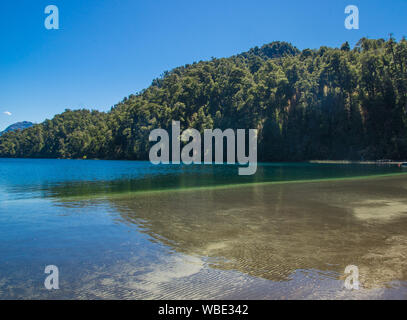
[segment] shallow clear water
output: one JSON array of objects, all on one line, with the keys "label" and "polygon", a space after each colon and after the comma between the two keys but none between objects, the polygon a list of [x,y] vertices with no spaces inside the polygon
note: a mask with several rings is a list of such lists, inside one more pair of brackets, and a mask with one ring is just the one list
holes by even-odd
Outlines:
[{"label": "shallow clear water", "polygon": [[[407,298],[407,177],[395,166],[314,164],[260,164],[256,175],[251,177],[238,176],[236,166],[154,166],[147,162],[110,161],[40,160],[0,159],[0,298],[43,298],[184,299],[237,298],[241,299],[330,298]],[[343,288],[344,268],[351,264],[359,266],[362,290],[350,291]],[[45,265],[57,265],[60,271],[60,290],[49,291],[44,288]]]}]

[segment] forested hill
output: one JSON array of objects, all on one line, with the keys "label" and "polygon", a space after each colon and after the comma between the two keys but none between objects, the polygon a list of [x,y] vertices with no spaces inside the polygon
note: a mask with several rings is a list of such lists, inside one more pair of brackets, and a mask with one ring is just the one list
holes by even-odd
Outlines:
[{"label": "forested hill", "polygon": [[67,111],[26,130],[6,133],[0,137],[0,157],[90,158],[111,159],[148,159],[149,144],[148,137],[153,128],[170,128],[171,120],[179,120],[184,128],[191,127],[200,130],[207,128],[259,128],[259,159],[265,161],[291,161],[315,159],[407,159],[407,40],[397,41],[391,38],[387,40],[362,39],[352,50],[347,42],[339,48],[322,47],[314,50],[308,49],[301,51],[287,43],[275,42],[229,58],[214,59],[180,67],[165,73],[148,88],[136,95],[130,95],[106,113],[86,110]]}]

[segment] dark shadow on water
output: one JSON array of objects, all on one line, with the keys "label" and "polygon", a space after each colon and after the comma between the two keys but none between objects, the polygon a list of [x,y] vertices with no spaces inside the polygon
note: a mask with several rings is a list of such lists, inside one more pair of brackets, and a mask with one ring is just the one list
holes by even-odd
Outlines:
[{"label": "dark shadow on water", "polygon": [[[85,161],[65,161],[57,173],[33,166],[33,171],[39,171],[37,178],[28,179],[23,183],[13,183],[26,179],[26,174],[16,178],[8,178],[6,171],[3,178],[13,180],[4,182],[5,193],[14,198],[46,198],[50,197],[54,198],[95,196],[135,192],[141,192],[159,190],[168,190],[256,183],[261,182],[272,182],[323,179],[330,179],[387,174],[400,173],[400,169],[396,166],[345,164],[281,163],[259,163],[256,174],[251,176],[238,176],[238,165],[165,165],[155,166],[147,162],[131,162],[97,161],[96,168],[91,166]],[[15,171],[21,171],[19,166]],[[86,164],[85,168],[81,168],[84,163]]]}]

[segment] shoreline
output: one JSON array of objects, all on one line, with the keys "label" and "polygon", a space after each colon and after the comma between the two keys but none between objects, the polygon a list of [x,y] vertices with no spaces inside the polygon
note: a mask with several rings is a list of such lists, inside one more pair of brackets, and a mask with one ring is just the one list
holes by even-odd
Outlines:
[{"label": "shoreline", "polygon": [[[286,160],[284,161],[258,161],[257,164],[290,163],[299,163],[322,164],[349,164],[372,165],[398,165],[407,162],[407,160],[402,160],[398,161],[392,160],[387,161],[379,160],[368,160],[364,161],[354,160],[306,160],[292,161]],[[93,158],[64,158],[30,157],[1,157],[0,155],[0,160],[56,160],[91,161],[115,161],[138,162],[151,162],[147,159],[145,160],[137,159],[115,159]],[[171,161],[168,165],[172,165]],[[213,162],[208,164],[214,164]],[[205,164],[204,162],[200,164]]]},{"label": "shoreline", "polygon": [[398,165],[401,163],[407,162],[407,161],[378,161],[380,160],[372,161],[362,161],[342,160],[312,160],[308,161],[305,161],[309,163],[320,164],[359,164],[364,165],[362,164],[373,165]]}]

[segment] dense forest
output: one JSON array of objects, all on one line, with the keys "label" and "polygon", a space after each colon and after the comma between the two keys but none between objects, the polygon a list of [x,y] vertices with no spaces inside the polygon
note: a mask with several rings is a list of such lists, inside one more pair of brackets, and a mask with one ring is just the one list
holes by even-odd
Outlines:
[{"label": "dense forest", "polygon": [[152,82],[151,86],[136,95],[130,95],[107,112],[68,109],[63,113],[27,129],[6,133],[0,137],[0,157],[132,159],[147,159],[151,144],[148,139],[151,130],[157,128],[170,129],[172,120],[180,120],[182,128],[195,128],[201,131],[206,128],[257,128],[259,132],[259,159],[263,161],[293,161],[317,159],[342,159],[361,160],[389,158],[394,159],[407,159],[407,39],[397,41],[391,37],[387,40],[362,38],[352,50],[347,42],[339,48],[324,47],[300,51],[287,42],[274,42],[231,57],[198,62],[173,69]]}]

